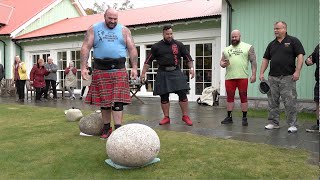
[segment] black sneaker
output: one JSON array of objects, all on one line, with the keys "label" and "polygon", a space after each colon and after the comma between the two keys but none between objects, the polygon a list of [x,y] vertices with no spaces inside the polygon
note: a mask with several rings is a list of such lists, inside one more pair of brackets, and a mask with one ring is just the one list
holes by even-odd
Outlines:
[{"label": "black sneaker", "polygon": [[243,117],[242,120],[242,126],[248,126],[247,118],[245,117]]},{"label": "black sneaker", "polygon": [[319,132],[319,126],[318,125],[314,125],[309,128],[305,130],[307,131],[305,132]]},{"label": "black sneaker", "polygon": [[226,117],[222,122],[221,120],[221,124],[232,124],[233,122],[232,117]]}]

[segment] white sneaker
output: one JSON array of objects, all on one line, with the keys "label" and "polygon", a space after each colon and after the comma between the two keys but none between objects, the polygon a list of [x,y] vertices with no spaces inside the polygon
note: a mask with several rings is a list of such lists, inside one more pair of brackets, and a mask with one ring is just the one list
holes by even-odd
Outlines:
[{"label": "white sneaker", "polygon": [[269,124],[265,126],[265,129],[271,130],[274,129],[279,129],[280,128],[279,125],[271,124]]},{"label": "white sneaker", "polygon": [[294,126],[292,126],[288,128],[288,132],[292,133],[297,132],[297,128]]}]

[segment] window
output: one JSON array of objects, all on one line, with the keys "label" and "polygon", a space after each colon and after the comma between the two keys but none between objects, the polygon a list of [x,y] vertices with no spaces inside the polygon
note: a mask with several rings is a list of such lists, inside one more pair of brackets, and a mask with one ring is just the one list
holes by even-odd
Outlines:
[{"label": "window", "polygon": [[196,44],[196,57],[195,61],[196,65],[196,73],[195,71],[196,80],[195,78],[196,83],[195,85],[196,95],[201,95],[203,90],[204,89],[212,85],[212,44],[210,43],[207,43],[203,44]]},{"label": "window", "polygon": [[[180,66],[182,71],[186,76],[187,78],[187,82],[189,86],[190,84],[190,79],[189,70],[188,61],[182,57],[181,58],[181,62]],[[189,52],[190,52],[190,45],[185,45],[186,50]],[[189,95],[189,92],[188,93]]]},{"label": "window", "polygon": [[[146,75],[148,82],[147,86],[146,88],[148,92],[153,92],[153,91],[155,84],[156,75],[158,67],[158,64],[156,60],[155,59],[152,63],[150,68],[149,69],[147,73],[146,71]],[[146,54],[148,58],[149,53],[150,55],[152,45],[146,45]]]},{"label": "window", "polygon": [[76,89],[80,89],[82,87],[81,84],[81,64],[80,55],[80,51],[71,51],[71,61],[75,63],[74,64],[77,69],[77,75],[76,73],[77,81],[77,85]]},{"label": "window", "polygon": [[64,86],[64,78],[65,76],[64,71],[67,66],[67,52],[65,51],[61,52],[58,52],[57,55],[58,61],[57,59],[58,71],[58,80],[59,78],[61,83],[59,84],[60,88]]}]

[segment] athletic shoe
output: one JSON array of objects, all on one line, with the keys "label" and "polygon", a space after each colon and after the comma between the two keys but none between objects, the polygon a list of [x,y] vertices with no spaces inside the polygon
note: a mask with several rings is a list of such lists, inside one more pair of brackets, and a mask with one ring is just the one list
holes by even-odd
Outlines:
[{"label": "athletic shoe", "polygon": [[159,123],[159,125],[171,124],[170,123],[170,118],[168,117],[164,117]]},{"label": "athletic shoe", "polygon": [[232,124],[233,122],[232,117],[226,117],[222,122],[221,120],[221,124]]},{"label": "athletic shoe", "polygon": [[182,116],[182,121],[184,121],[187,125],[192,126],[193,124],[193,123],[190,118],[189,116],[185,115]]},{"label": "athletic shoe", "polygon": [[104,130],[103,131],[101,137],[100,135],[100,139],[106,139],[110,136],[112,132],[112,128],[110,127],[108,131]]},{"label": "athletic shoe", "polygon": [[288,128],[288,132],[291,133],[297,132],[297,128],[294,126],[292,126]]},{"label": "athletic shoe", "polygon": [[271,130],[274,129],[278,129],[281,127],[279,125],[273,124],[269,124],[265,126],[265,129]]},{"label": "athletic shoe", "polygon": [[242,120],[242,126],[248,126],[247,118],[245,117],[243,117]]},{"label": "athletic shoe", "polygon": [[305,132],[319,132],[319,126],[318,125],[314,125],[309,128],[305,130],[307,131]]}]

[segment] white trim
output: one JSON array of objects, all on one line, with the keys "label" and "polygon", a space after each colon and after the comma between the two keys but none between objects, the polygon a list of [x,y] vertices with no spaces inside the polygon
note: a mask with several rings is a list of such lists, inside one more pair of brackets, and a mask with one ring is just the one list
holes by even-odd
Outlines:
[{"label": "white trim", "polygon": [[22,31],[28,26],[34,22],[38,19],[42,17],[44,14],[48,12],[58,4],[63,1],[61,0],[56,0],[56,1],[43,10],[38,13],[38,14],[34,16],[29,20],[12,32],[10,36],[12,38],[16,37],[16,35]]},{"label": "white trim", "polygon": [[78,0],[70,0],[72,4],[73,5],[74,5],[76,9],[80,14],[82,16],[87,16],[87,15],[82,6],[81,5]]},{"label": "white trim", "polygon": [[[228,30],[228,7],[227,3],[223,0],[222,3],[221,21],[221,44],[220,55],[222,54],[223,50],[227,45]],[[225,76],[226,70],[225,68],[221,68],[220,73],[220,94],[221,96],[225,96],[226,95],[225,86]]]}]

